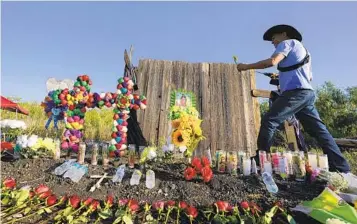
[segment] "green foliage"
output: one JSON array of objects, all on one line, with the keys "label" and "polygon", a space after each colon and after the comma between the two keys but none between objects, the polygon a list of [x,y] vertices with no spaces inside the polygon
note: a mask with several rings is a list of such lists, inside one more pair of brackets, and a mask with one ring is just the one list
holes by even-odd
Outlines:
[{"label": "green foliage", "polygon": [[322,87],[317,89],[317,93],[316,108],[318,109],[321,118],[324,122],[330,131],[332,135],[336,138],[349,137],[357,136],[357,87],[350,87],[345,90],[341,90],[336,87],[330,82],[326,82]]}]

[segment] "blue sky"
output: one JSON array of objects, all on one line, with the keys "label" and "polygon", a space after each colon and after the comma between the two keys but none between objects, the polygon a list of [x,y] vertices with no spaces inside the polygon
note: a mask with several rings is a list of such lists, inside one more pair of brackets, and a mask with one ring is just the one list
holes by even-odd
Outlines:
[{"label": "blue sky", "polygon": [[[275,49],[271,44],[262,40],[262,36],[266,29],[273,25],[283,23],[293,25],[303,33],[304,41],[312,56],[315,87],[329,81],[342,88],[357,85],[357,25],[357,2],[2,2],[1,20],[2,30],[1,55],[2,71],[1,94],[7,96],[17,96],[24,100],[41,101],[46,94],[45,81],[52,76],[58,79],[70,78],[74,79],[80,74],[86,73],[93,79],[92,91],[115,91],[117,78],[123,75],[123,50],[134,44],[134,65],[141,58],[172,60],[181,60],[191,62],[232,62],[232,55],[237,55],[240,61],[249,63],[269,57]],[[257,88],[272,89],[266,77],[257,76]]]}]

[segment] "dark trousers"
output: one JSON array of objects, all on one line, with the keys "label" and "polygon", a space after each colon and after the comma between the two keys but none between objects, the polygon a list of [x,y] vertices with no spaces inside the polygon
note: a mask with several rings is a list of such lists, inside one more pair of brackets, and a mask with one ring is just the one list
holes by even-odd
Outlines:
[{"label": "dark trousers", "polygon": [[272,142],[274,134],[278,126],[284,122],[288,118],[294,114],[303,126],[304,130],[317,140],[319,144],[322,148],[324,153],[328,155],[330,171],[350,172],[350,167],[333,138],[320,118],[318,113],[314,105],[316,97],[313,90],[293,90],[284,92],[275,100],[270,109],[263,118],[261,124],[260,132],[258,136],[258,146],[257,157],[259,149],[269,152]]}]

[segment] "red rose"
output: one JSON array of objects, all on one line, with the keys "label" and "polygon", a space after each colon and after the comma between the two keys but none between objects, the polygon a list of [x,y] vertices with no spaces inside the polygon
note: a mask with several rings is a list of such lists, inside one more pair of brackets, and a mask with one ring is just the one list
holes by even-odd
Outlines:
[{"label": "red rose", "polygon": [[249,204],[251,211],[253,215],[258,212],[261,212],[262,209],[257,205],[253,202],[250,202]]},{"label": "red rose", "polygon": [[132,199],[128,201],[128,207],[132,214],[138,211],[140,207],[139,206],[138,202],[136,200]]},{"label": "red rose", "polygon": [[81,199],[76,195],[74,195],[70,197],[69,202],[72,207],[73,208],[77,208],[79,206]]},{"label": "red rose", "polygon": [[52,196],[47,197],[46,202],[46,206],[50,206],[54,205],[57,201],[57,197],[54,195],[50,195]]},{"label": "red rose", "polygon": [[229,203],[225,201],[217,201],[215,204],[217,207],[219,211],[224,211],[224,212],[228,211]]},{"label": "red rose", "polygon": [[50,191],[49,187],[43,184],[41,184],[35,189],[35,193],[38,195],[48,191]]},{"label": "red rose", "polygon": [[187,216],[189,216],[191,218],[196,218],[198,214],[198,212],[196,208],[191,206],[189,206],[188,208],[187,206],[186,212]]},{"label": "red rose", "polygon": [[196,173],[200,174],[202,169],[202,165],[203,164],[199,163],[194,167],[196,172]]},{"label": "red rose", "polygon": [[49,198],[48,197],[52,195],[52,192],[51,191],[47,191],[47,192],[42,193],[37,196],[41,199]]},{"label": "red rose", "polygon": [[3,185],[5,188],[6,189],[12,189],[16,187],[16,182],[14,178],[10,177],[8,178],[7,178],[3,181]]},{"label": "red rose", "polygon": [[240,206],[245,210],[249,209],[249,205],[248,202],[244,201],[240,203]]},{"label": "red rose", "polygon": [[113,195],[111,194],[109,195],[107,195],[106,201],[106,205],[111,206],[113,205],[114,199]]},{"label": "red rose", "polygon": [[179,208],[184,209],[185,209],[189,206],[188,205],[186,202],[182,201],[180,201],[179,204]]},{"label": "red rose", "polygon": [[128,203],[129,200],[127,199],[119,199],[118,203],[119,207],[124,206]]},{"label": "red rose", "polygon": [[205,183],[209,182],[212,178],[213,177],[213,173],[210,167],[208,166],[204,166],[206,167],[202,168],[201,172],[203,179]]},{"label": "red rose", "polygon": [[166,202],[166,206],[169,207],[174,207],[176,203],[175,201],[171,200],[170,200]]},{"label": "red rose", "polygon": [[154,202],[152,206],[153,208],[157,210],[161,210],[165,208],[164,207],[165,203],[162,201],[156,201],[158,202]]},{"label": "red rose", "polygon": [[203,156],[201,160],[202,160],[202,163],[204,167],[209,166],[210,166],[210,162],[208,158],[205,156]]},{"label": "red rose", "polygon": [[86,206],[90,205],[93,200],[93,198],[89,197],[84,201],[83,200],[83,204]]},{"label": "red rose", "polygon": [[97,210],[97,209],[100,205],[99,201],[93,200],[91,204],[90,205],[90,210],[94,211]]},{"label": "red rose", "polygon": [[186,180],[191,180],[196,176],[196,172],[193,168],[189,167],[187,168],[186,169],[184,173],[184,176]]},{"label": "red rose", "polygon": [[194,157],[191,163],[191,164],[195,169],[197,173],[200,173],[202,168],[201,160],[199,158],[195,157]]}]

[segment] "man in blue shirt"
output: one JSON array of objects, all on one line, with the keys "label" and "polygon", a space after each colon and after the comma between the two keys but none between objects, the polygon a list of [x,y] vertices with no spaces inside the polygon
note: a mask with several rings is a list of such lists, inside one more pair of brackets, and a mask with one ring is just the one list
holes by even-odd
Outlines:
[{"label": "man in blue shirt", "polygon": [[[337,171],[345,173],[350,172],[350,167],[333,138],[320,118],[318,113],[314,105],[316,96],[311,85],[312,77],[310,53],[306,50],[302,43],[302,36],[294,27],[287,25],[277,25],[267,30],[264,35],[263,40],[272,42],[276,50],[270,58],[251,64],[237,64],[238,71],[242,71],[252,69],[264,69],[278,65],[281,95],[272,105],[270,109],[265,115],[262,120],[260,131],[258,137],[258,150],[270,151],[271,146],[274,134],[278,126],[284,122],[288,118],[295,115],[303,125],[305,131],[317,139],[322,148],[324,153],[328,155],[330,171]],[[259,163],[259,158],[256,162]]]}]

